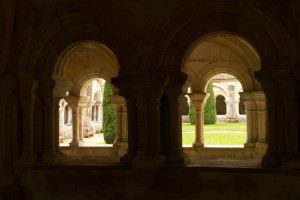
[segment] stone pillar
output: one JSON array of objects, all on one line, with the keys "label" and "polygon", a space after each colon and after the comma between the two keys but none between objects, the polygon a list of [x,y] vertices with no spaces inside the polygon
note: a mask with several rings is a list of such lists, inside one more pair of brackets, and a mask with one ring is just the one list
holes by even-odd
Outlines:
[{"label": "stone pillar", "polygon": [[44,122],[44,126],[43,149],[42,162],[52,163],[55,162],[56,157],[57,157],[55,141],[55,137],[56,132],[55,127],[55,110],[59,102],[57,98],[56,101],[53,97],[53,91],[55,83],[52,79],[48,74],[43,74],[45,75],[40,75],[40,77],[42,81],[40,81],[41,85],[40,90],[43,110]]},{"label": "stone pillar", "polygon": [[135,96],[137,102],[137,106],[138,144],[138,151],[136,156],[133,161],[133,165],[141,166],[145,167],[150,166],[159,166],[165,163],[165,156],[161,153],[160,140],[160,101],[161,95],[157,88],[150,88],[143,91],[139,91]]},{"label": "stone pillar", "polygon": [[60,135],[59,130],[59,107],[60,109],[59,103],[61,99],[62,98],[54,98],[54,126],[55,142],[55,151],[58,151],[59,149],[59,133]]},{"label": "stone pillar", "polygon": [[5,199],[21,199],[17,197],[20,192],[18,185],[20,184],[16,174],[18,153],[16,150],[18,145],[19,135],[22,130],[20,129],[21,125],[20,116],[20,111],[21,109],[18,101],[16,89],[17,87],[15,79],[9,73],[0,74],[0,91],[2,95],[0,99],[0,158],[0,200],[2,196]]},{"label": "stone pillar", "polygon": [[123,123],[122,116],[123,118],[122,111],[122,107],[125,103],[126,102],[124,98],[118,95],[110,95],[108,97],[112,104],[114,105],[116,113],[116,138],[113,144],[114,147],[119,147],[121,146],[122,138],[122,126],[123,128],[122,121]]},{"label": "stone pillar", "polygon": [[93,117],[92,121],[97,121],[97,111],[95,103],[93,106]]},{"label": "stone pillar", "polygon": [[[123,104],[122,107],[122,143],[127,143],[128,141],[128,125],[127,112],[127,108],[126,104]],[[124,101],[126,102],[125,98]]]},{"label": "stone pillar", "polygon": [[132,160],[133,160],[137,153],[138,145],[138,139],[137,120],[137,111],[136,102],[135,98],[131,95],[126,94],[128,95],[125,96],[126,100],[127,113],[127,117],[128,127],[127,125],[128,131],[127,130],[128,136],[128,144],[127,153],[123,156],[120,159],[120,163],[125,165],[129,165],[132,164]]},{"label": "stone pillar", "polygon": [[169,124],[168,125],[169,130],[167,132],[168,135],[166,139],[167,139],[166,144],[163,145],[169,144],[167,146],[167,150],[166,154],[167,158],[167,163],[170,164],[184,164],[184,155],[182,149],[182,116],[181,118],[182,112],[182,106],[183,102],[186,98],[180,91],[181,87],[178,87],[176,91],[176,88],[170,89],[167,91],[168,103],[169,101],[168,110],[168,119],[165,123]]},{"label": "stone pillar", "polygon": [[203,147],[206,145],[206,141],[204,139],[204,108],[206,101],[210,94],[208,93],[191,93],[189,94],[188,94],[193,104],[195,111],[195,140],[193,144],[193,147]]},{"label": "stone pillar", "polygon": [[72,123],[72,109],[68,104],[68,119],[67,117],[68,121],[67,119],[67,125],[71,125]]},{"label": "stone pillar", "polygon": [[246,111],[247,127],[247,136],[246,141],[244,145],[245,148],[254,148],[258,139],[257,126],[257,115],[256,111],[257,109],[255,101],[255,96],[254,98],[255,93],[253,92],[242,92],[240,93],[240,97],[244,102]]},{"label": "stone pillar", "polygon": [[34,121],[33,117],[35,100],[37,98],[36,93],[36,92],[38,85],[38,81],[32,79],[30,75],[29,77],[22,77],[21,80],[21,92],[20,92],[22,115],[22,151],[20,159],[19,158],[20,163],[25,164],[32,164],[36,162],[37,161],[37,157],[34,152],[33,141],[34,143],[34,136],[33,129]]},{"label": "stone pillar", "polygon": [[266,153],[263,157],[262,160],[262,165],[265,167],[276,167],[280,166],[279,145],[279,137],[278,114],[279,116],[278,109],[278,87],[272,76],[272,72],[269,70],[262,70],[258,72],[255,72],[255,77],[260,81],[261,85],[263,91],[266,96],[267,116],[266,130],[267,140],[268,145]]},{"label": "stone pillar", "polygon": [[78,112],[79,110],[78,114],[78,118],[79,122],[78,120],[79,126],[78,124],[79,132],[79,138],[80,144],[83,144],[83,107],[85,106],[84,104],[80,104],[79,107]]},{"label": "stone pillar", "polygon": [[72,110],[72,133],[73,131],[72,139],[71,143],[68,144],[72,147],[78,147],[79,145],[79,128],[78,111],[79,113],[78,105],[79,97],[73,96],[69,96],[66,98],[66,102],[67,100],[69,106]]},{"label": "stone pillar", "polygon": [[[299,88],[297,79],[294,78],[294,74],[288,69],[283,69],[273,70],[273,76],[278,83],[279,89],[281,109],[281,114],[283,119],[280,123],[283,127],[284,132],[285,148],[284,154],[281,161],[283,167],[288,168],[300,168],[300,155],[299,148],[300,150],[299,141],[299,135],[298,131],[299,127],[298,128],[299,123],[298,119],[299,99]],[[297,76],[297,72],[295,75]]]},{"label": "stone pillar", "polygon": [[100,106],[101,108],[101,103],[100,101],[97,105],[97,121],[100,122],[101,121],[100,117],[101,113]]},{"label": "stone pillar", "polygon": [[235,115],[238,116],[239,116],[239,100],[238,100],[234,102],[235,108]]},{"label": "stone pillar", "polygon": [[62,100],[59,111],[59,143],[62,143],[63,141],[63,128],[65,116],[65,102],[66,101]]}]

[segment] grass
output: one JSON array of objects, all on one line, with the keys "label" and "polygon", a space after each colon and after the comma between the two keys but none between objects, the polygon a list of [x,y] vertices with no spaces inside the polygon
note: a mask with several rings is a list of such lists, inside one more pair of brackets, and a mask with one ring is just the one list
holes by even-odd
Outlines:
[{"label": "grass", "polygon": [[[207,142],[207,145],[243,145],[246,139],[246,133],[240,133],[236,132],[238,133],[204,133],[204,137],[206,142]],[[183,138],[182,136],[183,141],[183,145],[192,145],[195,139],[195,133],[183,133]]]},{"label": "grass", "polygon": [[[246,133],[240,132],[230,132],[226,133],[218,132],[219,131],[246,131],[246,123],[218,123],[220,124],[210,125],[204,125],[204,131],[215,131],[217,132],[209,133],[204,133],[204,138],[208,145],[243,145],[246,139]],[[182,136],[183,141],[183,145],[190,145],[194,142],[195,138],[195,133],[189,133],[183,132],[183,138]],[[183,131],[195,131],[195,127],[194,125],[186,124],[182,124],[182,127]]]},{"label": "grass", "polygon": [[[219,124],[209,125],[204,125],[204,131],[246,131],[246,123],[217,123]],[[182,131],[195,131],[195,125],[187,124],[182,124]]]}]

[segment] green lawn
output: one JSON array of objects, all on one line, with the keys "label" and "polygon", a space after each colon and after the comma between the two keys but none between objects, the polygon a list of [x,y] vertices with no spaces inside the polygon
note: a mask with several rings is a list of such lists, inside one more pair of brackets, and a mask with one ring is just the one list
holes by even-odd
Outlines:
[{"label": "green lawn", "polygon": [[[204,125],[204,131],[246,131],[246,123],[217,123],[219,124],[209,125]],[[187,124],[182,124],[182,131],[195,131],[195,125]]]},{"label": "green lawn", "polygon": [[[209,125],[204,125],[204,131],[217,131],[214,133],[204,133],[204,138],[208,145],[243,145],[246,139],[246,133],[238,132],[231,132],[227,133],[217,132],[220,131],[246,131],[246,123],[219,123],[221,124]],[[183,145],[190,145],[194,142],[195,138],[195,133],[187,133],[183,132]],[[195,127],[194,125],[186,124],[181,124],[184,126],[182,127],[183,131],[195,131]]]}]

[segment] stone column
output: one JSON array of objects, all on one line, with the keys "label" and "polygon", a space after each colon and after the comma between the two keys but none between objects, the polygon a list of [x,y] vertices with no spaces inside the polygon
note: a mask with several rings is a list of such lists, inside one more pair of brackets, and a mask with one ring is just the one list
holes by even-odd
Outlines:
[{"label": "stone column", "polygon": [[18,153],[16,150],[18,145],[19,135],[22,130],[20,129],[21,125],[20,116],[20,107],[18,99],[16,95],[16,82],[14,78],[8,73],[0,74],[0,91],[2,95],[0,99],[0,158],[0,198],[2,197],[5,199],[17,199],[18,194],[20,191],[18,185],[20,185],[19,179],[16,174]]},{"label": "stone column", "polygon": [[54,98],[54,126],[55,142],[55,151],[58,151],[59,149],[59,133],[60,135],[59,126],[59,107],[60,109],[59,103],[61,99],[62,98]]},{"label": "stone column", "polygon": [[135,96],[137,103],[137,108],[138,142],[138,151],[136,156],[133,161],[133,165],[142,166],[144,167],[149,166],[159,166],[165,163],[165,156],[161,153],[160,140],[160,101],[161,95],[157,88],[150,88],[143,91],[138,91]]},{"label": "stone column", "polygon": [[166,122],[169,126],[168,134],[166,143],[168,144],[167,147],[167,163],[170,164],[184,164],[184,155],[182,149],[182,116],[181,118],[182,112],[182,105],[184,100],[186,99],[179,89],[181,89],[181,87],[171,89],[167,92],[168,102],[169,102],[168,109],[168,121]]},{"label": "stone column", "polygon": [[80,104],[79,107],[78,112],[79,110],[78,115],[79,115],[78,118],[79,122],[78,120],[79,126],[78,124],[79,132],[79,138],[80,144],[83,144],[83,109],[85,105],[84,104]]},{"label": "stone column", "polygon": [[73,96],[68,96],[66,99],[66,100],[68,103],[69,107],[71,107],[72,111],[72,133],[73,131],[72,139],[71,143],[68,144],[72,147],[78,147],[79,145],[79,134],[78,111],[78,105],[79,97]]},{"label": "stone column", "polygon": [[276,167],[280,166],[279,145],[279,141],[278,143],[279,138],[279,134],[278,117],[279,113],[278,112],[278,87],[272,76],[272,72],[269,70],[262,70],[258,72],[255,72],[255,77],[260,81],[261,85],[263,91],[266,96],[267,116],[266,129],[267,141],[268,145],[266,153],[263,157],[262,160],[262,165],[265,167]]},{"label": "stone column", "polygon": [[254,92],[242,92],[240,93],[240,97],[244,102],[246,111],[247,127],[247,136],[246,141],[244,145],[245,148],[254,148],[258,139],[257,128],[257,115],[256,111],[257,109],[255,101]]},{"label": "stone column", "polygon": [[257,133],[258,137],[257,139],[256,146],[253,153],[253,158],[262,158],[263,156],[266,152],[268,146],[267,143],[267,119],[266,102],[266,98],[265,94],[261,91],[256,91],[254,96],[256,105],[257,127]]},{"label": "stone column", "polygon": [[71,125],[72,123],[72,109],[68,104],[68,119],[67,117],[68,121],[67,119],[67,125]]},{"label": "stone column", "polygon": [[44,81],[40,81],[41,85],[40,90],[41,95],[44,119],[44,126],[43,149],[42,162],[52,163],[55,162],[56,157],[57,157],[55,141],[55,137],[56,132],[55,127],[55,110],[58,105],[59,101],[54,99],[53,95],[53,91],[55,83],[52,79],[48,74],[44,74],[46,75],[41,75],[40,78]]},{"label": "stone column", "polygon": [[299,136],[298,127],[299,123],[298,119],[299,99],[299,88],[297,79],[294,78],[294,73],[292,73],[290,69],[286,68],[288,69],[283,69],[273,70],[273,76],[278,83],[279,89],[281,108],[281,114],[283,119],[280,123],[283,127],[284,132],[285,148],[284,154],[282,158],[282,166],[286,168],[300,168],[300,155],[299,148],[300,150],[299,141]]},{"label": "stone column", "polygon": [[[127,107],[124,103],[122,106],[122,139],[123,141],[121,142],[126,142],[127,144],[128,140],[128,127],[127,112]],[[126,101],[125,98],[124,101]]]},{"label": "stone column", "polygon": [[34,143],[34,136],[33,129],[34,121],[33,117],[35,100],[37,98],[36,93],[36,92],[38,85],[38,81],[36,80],[31,79],[31,75],[30,77],[22,77],[21,80],[21,92],[20,92],[22,115],[22,151],[20,159],[20,163],[25,164],[32,164],[36,162],[37,161],[37,157],[34,152],[33,141]]},{"label": "stone column", "polygon": [[122,111],[122,107],[125,103],[125,99],[122,97],[118,95],[110,95],[108,97],[112,104],[114,105],[116,113],[116,138],[113,144],[114,147],[119,147],[121,146],[122,138],[122,128],[123,126],[122,121],[123,123],[122,116],[123,118]]},{"label": "stone column", "polygon": [[234,102],[235,108],[235,116],[239,116],[239,100],[238,100]]},{"label": "stone column", "polygon": [[126,94],[125,99],[126,97],[127,116],[128,127],[127,125],[128,131],[127,130],[128,135],[128,144],[127,153],[123,156],[120,159],[120,163],[123,164],[127,165],[131,164],[133,159],[135,156],[137,152],[138,141],[137,122],[137,110],[135,98],[131,95]]},{"label": "stone column", "polygon": [[64,99],[61,103],[59,111],[59,143],[63,142],[63,132],[62,134],[64,122],[65,116],[64,117],[65,113],[64,111],[65,109],[65,102]]},{"label": "stone column", "polygon": [[93,117],[92,121],[97,121],[97,111],[95,103],[93,106]]},{"label": "stone column", "polygon": [[206,145],[206,141],[204,139],[204,108],[206,101],[210,94],[208,93],[191,93],[189,94],[188,94],[193,104],[195,111],[195,140],[193,144],[193,147],[203,147]]}]

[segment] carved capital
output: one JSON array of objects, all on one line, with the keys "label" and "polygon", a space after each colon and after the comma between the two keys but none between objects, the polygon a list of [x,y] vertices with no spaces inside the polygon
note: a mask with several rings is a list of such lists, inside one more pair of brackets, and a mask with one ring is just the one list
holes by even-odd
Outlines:
[{"label": "carved capital", "polygon": [[210,95],[210,93],[189,93],[188,95],[190,98],[194,106],[195,111],[199,111],[203,109],[207,99]]},{"label": "carved capital", "polygon": [[77,106],[78,106],[79,101],[79,97],[77,96],[69,96],[65,98],[66,101],[71,108]]}]

